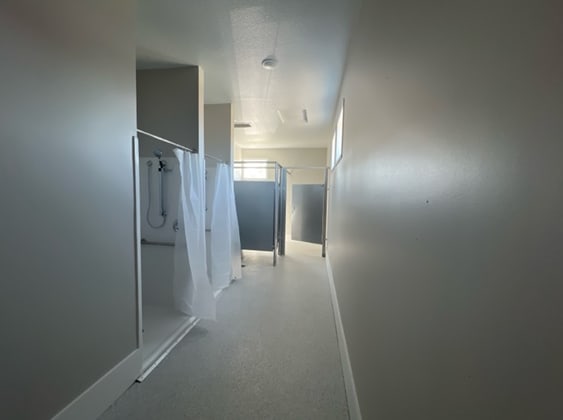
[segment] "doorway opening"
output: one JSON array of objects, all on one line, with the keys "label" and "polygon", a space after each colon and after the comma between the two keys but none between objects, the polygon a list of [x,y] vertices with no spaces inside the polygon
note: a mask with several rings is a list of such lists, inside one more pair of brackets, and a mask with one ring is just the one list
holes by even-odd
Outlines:
[{"label": "doorway opening", "polygon": [[317,246],[321,255],[326,257],[326,224],[327,220],[328,168],[323,166],[292,166],[284,168],[287,174],[286,241],[290,245],[289,252],[295,251],[300,252],[309,252]]}]

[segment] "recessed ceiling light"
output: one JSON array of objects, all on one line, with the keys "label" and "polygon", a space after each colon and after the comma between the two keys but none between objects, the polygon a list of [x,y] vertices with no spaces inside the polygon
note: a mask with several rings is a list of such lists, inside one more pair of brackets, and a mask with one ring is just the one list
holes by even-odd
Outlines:
[{"label": "recessed ceiling light", "polygon": [[277,67],[278,61],[275,57],[271,56],[270,56],[262,60],[262,67],[267,70],[272,70]]}]

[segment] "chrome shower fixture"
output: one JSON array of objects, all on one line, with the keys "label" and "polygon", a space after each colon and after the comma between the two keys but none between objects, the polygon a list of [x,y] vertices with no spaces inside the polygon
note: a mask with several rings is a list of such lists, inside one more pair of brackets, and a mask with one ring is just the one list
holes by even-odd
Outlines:
[{"label": "chrome shower fixture", "polygon": [[148,180],[147,184],[148,192],[148,203],[146,215],[146,221],[151,228],[158,229],[162,228],[166,224],[168,213],[166,209],[166,201],[167,203],[165,184],[165,173],[173,171],[167,167],[167,162],[161,159],[162,153],[159,149],[155,149],[153,153],[158,159],[158,167],[160,192],[160,215],[162,219],[160,224],[153,224],[150,218],[152,199],[152,190],[151,183],[153,162],[149,159],[147,162],[147,169],[148,171],[147,176]]}]

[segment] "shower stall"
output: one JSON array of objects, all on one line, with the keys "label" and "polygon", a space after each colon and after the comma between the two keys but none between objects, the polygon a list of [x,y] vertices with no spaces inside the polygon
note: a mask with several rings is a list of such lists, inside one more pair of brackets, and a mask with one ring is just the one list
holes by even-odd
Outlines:
[{"label": "shower stall", "polygon": [[171,147],[153,148],[152,156],[139,157],[139,168],[141,240],[142,306],[143,370],[147,371],[172,344],[194,321],[192,317],[177,310],[174,305],[173,293],[174,263],[174,247],[178,225],[178,200],[180,189],[180,177],[177,161],[172,154]]},{"label": "shower stall", "polygon": [[201,318],[215,319],[216,298],[221,290],[228,286],[233,279],[240,278],[240,243],[234,197],[232,170],[225,164],[212,157],[205,157],[214,164],[205,165],[205,159],[190,149],[154,135],[139,130],[140,138],[137,142],[143,142],[141,154],[137,143],[136,169],[137,187],[136,213],[138,237],[137,241],[138,257],[140,335],[143,358],[143,373],[138,380],[143,380],[152,370]]}]

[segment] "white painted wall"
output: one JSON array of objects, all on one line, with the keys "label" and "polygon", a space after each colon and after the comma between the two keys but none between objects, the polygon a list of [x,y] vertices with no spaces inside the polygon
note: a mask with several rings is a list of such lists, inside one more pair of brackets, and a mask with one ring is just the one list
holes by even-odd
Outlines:
[{"label": "white painted wall", "polygon": [[[49,419],[137,349],[136,297],[134,247],[132,138],[135,134],[135,1],[100,0],[95,2],[7,0],[0,4],[0,79],[2,83],[0,130],[2,149],[0,156],[0,236],[0,330],[2,334],[0,357],[2,361],[0,400],[0,417],[7,419]],[[140,369],[140,361],[116,387],[106,382],[106,404],[134,380]]]},{"label": "white painted wall", "polygon": [[328,248],[363,419],[421,419],[552,419],[561,417],[563,330],[563,264],[562,190],[563,170],[563,55],[561,51],[563,3],[559,2],[510,0],[458,2],[399,0],[365,1],[351,44],[342,94],[346,101],[343,158],[333,175]]},{"label": "white painted wall", "polygon": [[235,143],[234,146],[234,161],[238,161],[242,160],[242,149],[239,145]]},{"label": "white painted wall", "polygon": [[327,163],[327,152],[326,148],[241,148],[241,156],[243,160],[265,160],[276,161],[285,166],[325,166]]}]

